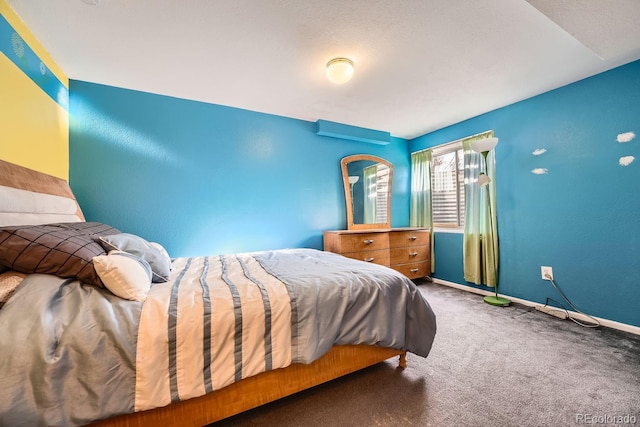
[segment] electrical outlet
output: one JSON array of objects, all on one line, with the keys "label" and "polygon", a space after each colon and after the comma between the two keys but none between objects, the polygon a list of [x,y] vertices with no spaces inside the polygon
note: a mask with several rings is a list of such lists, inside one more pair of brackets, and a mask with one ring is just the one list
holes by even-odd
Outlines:
[{"label": "electrical outlet", "polygon": [[552,280],[553,278],[553,272],[552,267],[548,266],[541,266],[541,275],[543,280]]}]

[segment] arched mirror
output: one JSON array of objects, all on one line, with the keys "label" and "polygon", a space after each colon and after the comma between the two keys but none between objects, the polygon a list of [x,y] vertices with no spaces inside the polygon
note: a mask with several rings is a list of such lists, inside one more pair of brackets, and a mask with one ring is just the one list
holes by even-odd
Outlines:
[{"label": "arched mirror", "polygon": [[348,156],[342,159],[341,163],[347,211],[348,229],[369,229],[390,228],[391,218],[391,195],[393,168],[391,163],[379,157],[364,154]]}]

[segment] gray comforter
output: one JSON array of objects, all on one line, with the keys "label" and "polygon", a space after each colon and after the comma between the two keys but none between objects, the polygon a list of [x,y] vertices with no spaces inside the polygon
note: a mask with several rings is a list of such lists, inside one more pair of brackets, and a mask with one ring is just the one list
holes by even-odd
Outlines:
[{"label": "gray comforter", "polygon": [[[142,319],[148,318],[154,293],[160,294],[161,288],[154,286],[143,311],[143,304],[120,299],[107,291],[53,276],[33,274],[27,277],[10,300],[0,311],[0,426],[64,426],[83,425],[95,420],[150,407],[166,405],[167,401],[140,403],[141,384],[136,384],[136,371],[142,369],[141,357],[151,352],[139,348],[138,335]],[[205,359],[216,352],[214,339],[207,338],[207,331],[214,331],[216,286],[229,287],[234,306],[236,355],[244,343],[242,322],[248,322],[248,316],[240,309],[244,286],[261,288],[266,313],[260,317],[263,323],[276,322],[276,301],[267,304],[270,290],[266,278],[278,279],[286,288],[289,344],[287,363],[309,363],[320,357],[336,344],[369,344],[406,350],[427,357],[436,332],[435,316],[415,285],[404,276],[388,268],[345,258],[336,254],[306,249],[296,249],[206,258],[179,259],[166,288],[176,299],[191,287],[198,290],[193,295],[205,295],[209,309],[204,311],[205,333]],[[255,366],[260,370],[276,368],[275,360],[281,356],[269,354],[272,344],[269,340],[261,357],[269,362],[238,360],[230,365],[236,380],[254,374],[246,367]],[[181,339],[181,321],[169,305],[166,320],[157,320],[170,326],[156,345],[179,349],[186,346],[171,341]],[[202,392],[215,389],[216,363],[204,367],[209,386]],[[167,373],[168,383],[173,384],[175,372],[180,370],[180,355],[171,354],[176,365]],[[192,269],[206,265],[207,273],[197,273],[198,283],[186,281]],[[214,280],[217,264],[222,265],[220,285]],[[174,394],[172,390],[168,397],[173,401],[194,396]],[[236,262],[243,273],[227,271]],[[259,266],[264,272],[253,272],[251,262]],[[197,298],[189,294],[181,302]],[[251,333],[247,324],[244,334]]]}]

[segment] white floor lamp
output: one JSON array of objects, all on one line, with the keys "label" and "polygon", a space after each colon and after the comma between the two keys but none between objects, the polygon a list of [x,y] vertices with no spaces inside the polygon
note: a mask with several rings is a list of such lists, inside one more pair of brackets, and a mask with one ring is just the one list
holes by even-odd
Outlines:
[{"label": "white floor lamp", "polygon": [[[493,227],[491,201],[489,188],[487,186],[491,181],[490,177],[485,172],[489,172],[488,171],[487,156],[489,152],[495,148],[499,140],[495,137],[490,137],[473,141],[470,143],[470,147],[473,151],[481,154],[484,160],[484,172],[481,172],[478,177],[478,184],[482,187],[487,187],[487,201],[489,213],[489,227]],[[486,296],[484,300],[486,303],[497,306],[505,306],[509,305],[511,301],[509,299],[498,296],[498,272],[495,271],[496,282],[494,287],[495,295]],[[498,231],[496,230],[492,230],[492,235]]]}]

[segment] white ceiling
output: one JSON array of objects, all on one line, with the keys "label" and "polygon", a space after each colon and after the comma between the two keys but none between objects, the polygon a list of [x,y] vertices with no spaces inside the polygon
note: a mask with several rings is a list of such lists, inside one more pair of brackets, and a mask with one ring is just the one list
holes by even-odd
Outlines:
[{"label": "white ceiling", "polygon": [[[192,0],[7,0],[70,78],[313,121],[322,119],[389,132],[408,139],[558,87],[640,58],[640,0]],[[347,56],[355,62],[355,76],[349,83],[337,87],[324,78],[325,64],[335,56]]]}]

